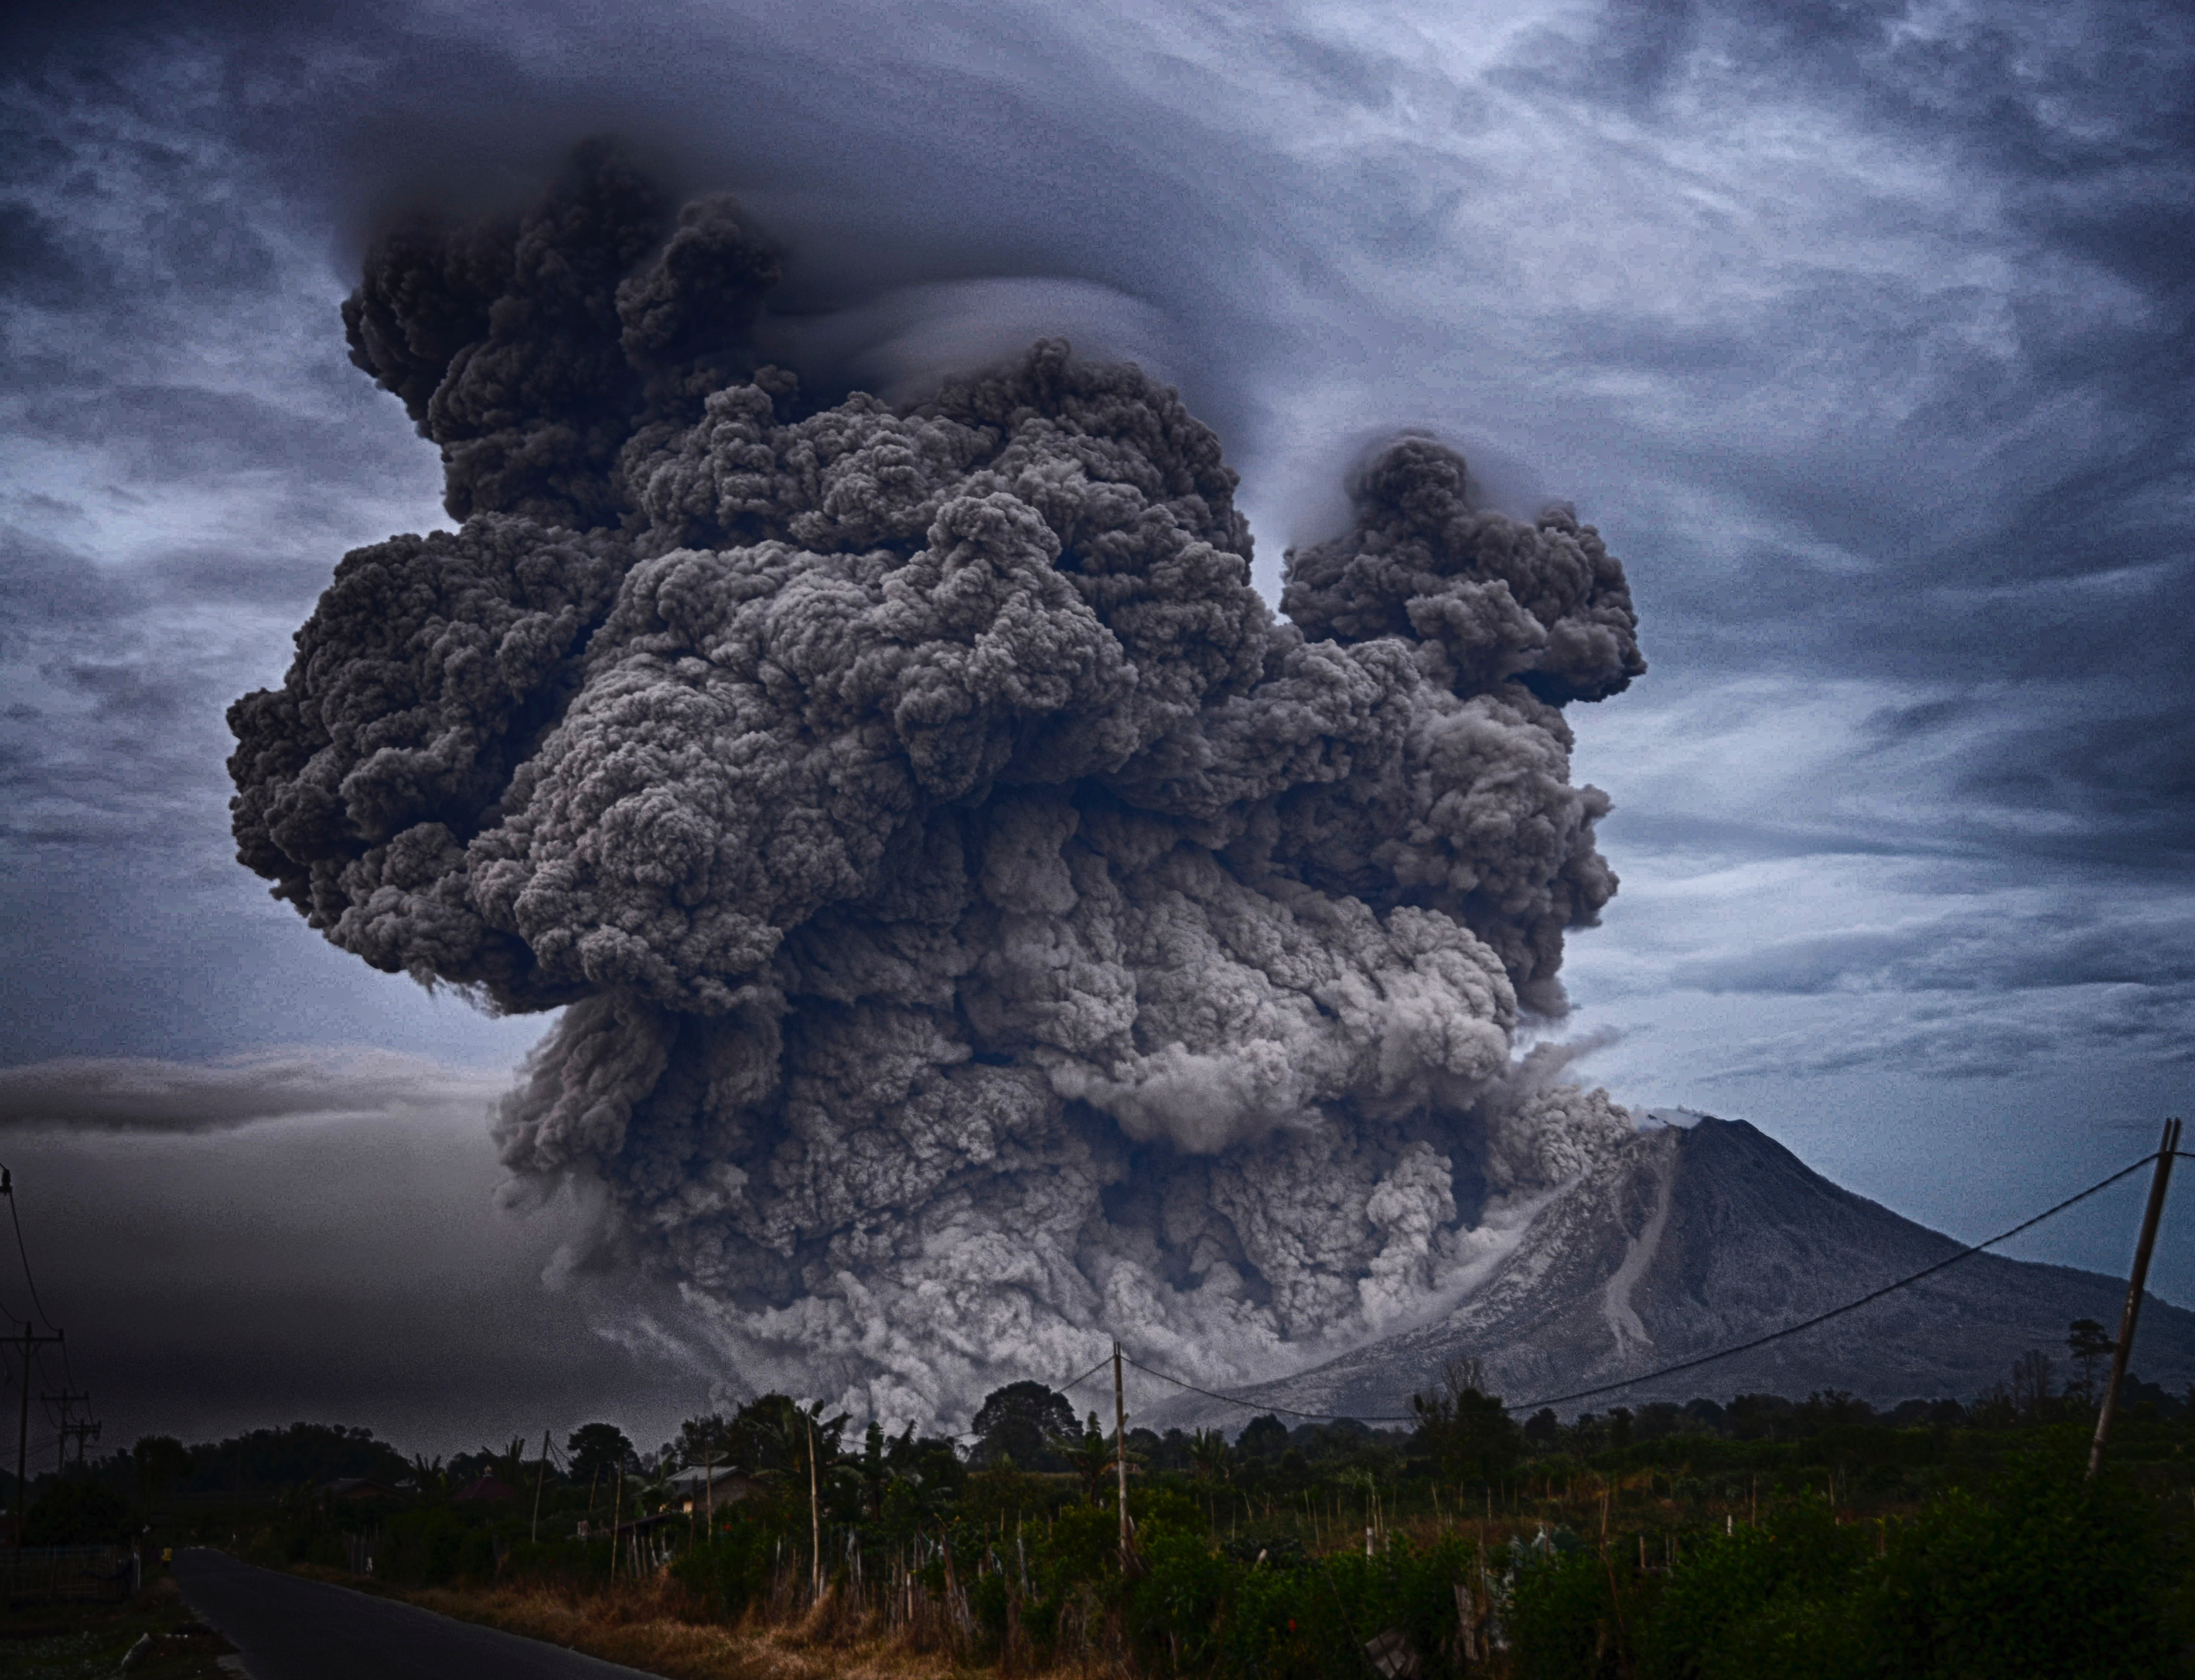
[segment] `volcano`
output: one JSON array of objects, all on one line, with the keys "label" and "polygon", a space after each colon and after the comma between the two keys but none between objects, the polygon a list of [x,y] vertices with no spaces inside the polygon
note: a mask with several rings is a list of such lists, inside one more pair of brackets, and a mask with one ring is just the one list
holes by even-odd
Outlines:
[{"label": "volcano", "polygon": [[[1956,1254],[1965,1246],[1833,1183],[1748,1122],[1686,1115],[1687,1123],[1644,1129],[1537,1207],[1498,1265],[1446,1313],[1288,1376],[1236,1392],[1258,1407],[1366,1419],[1407,1415],[1409,1395],[1432,1387],[1450,1360],[1478,1360],[1486,1388],[1522,1406],[1629,1378],[1740,1343],[1833,1309]],[[1968,1398],[2005,1378],[2017,1356],[2038,1348],[2061,1362],[2069,1322],[2086,1317],[2115,1328],[2124,1302],[2125,1280],[2088,1271],[1981,1254],[1834,1320],[1715,1362],[1557,1406],[1558,1413],[1757,1391],[1800,1397],[1818,1390],[1842,1389],[1879,1406],[1911,1398]],[[2195,1380],[2195,1314],[2150,1296],[2145,1298],[2132,1368],[2174,1391]],[[1184,1400],[1165,1410],[1168,1422],[1240,1422],[1206,1401]]]}]

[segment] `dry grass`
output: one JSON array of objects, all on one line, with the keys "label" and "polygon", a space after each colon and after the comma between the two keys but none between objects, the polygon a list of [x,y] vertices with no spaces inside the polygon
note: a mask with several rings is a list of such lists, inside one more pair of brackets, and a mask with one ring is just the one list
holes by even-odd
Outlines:
[{"label": "dry grass", "polygon": [[919,1652],[833,1615],[828,1597],[796,1625],[764,1627],[752,1619],[735,1627],[686,1619],[682,1596],[674,1586],[648,1584],[583,1594],[541,1586],[498,1587],[478,1591],[429,1590],[404,1593],[408,1600],[444,1614],[559,1645],[675,1680],[942,1680],[971,1672],[940,1654]]}]

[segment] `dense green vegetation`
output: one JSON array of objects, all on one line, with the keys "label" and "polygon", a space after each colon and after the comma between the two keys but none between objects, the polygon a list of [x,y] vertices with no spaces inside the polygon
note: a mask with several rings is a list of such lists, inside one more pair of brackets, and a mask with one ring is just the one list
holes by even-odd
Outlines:
[{"label": "dense green vegetation", "polygon": [[[607,1423],[573,1431],[549,1469],[516,1442],[444,1464],[401,1458],[361,1431],[299,1426],[189,1450],[147,1447],[138,1497],[176,1537],[205,1536],[268,1562],[315,1563],[409,1585],[542,1582],[582,1593],[642,1578],[677,1582],[692,1616],[791,1621],[822,1599],[873,1630],[1021,1671],[1099,1656],[1151,1675],[1220,1677],[1510,1673],[1532,1680],[1581,1677],[2103,1676],[2183,1674],[2195,1629],[2195,1403],[2133,1384],[2106,1476],[2090,1487],[2081,1476],[2093,1417],[2087,1384],[2054,1386],[2047,1362],[2024,1361],[2011,1382],[1970,1404],[1917,1401],[1882,1414],[1845,1395],[1760,1395],[1517,1422],[1460,1368],[1416,1402],[1414,1429],[1253,1419],[1232,1442],[1216,1432],[1130,1432],[1132,1551],[1123,1568],[1110,1436],[1035,1384],[994,1395],[972,1444],[868,1430],[778,1395],[685,1424],[679,1439],[645,1455]],[[740,1476],[690,1510],[675,1471],[735,1465]],[[365,1474],[382,1485],[331,1489],[337,1476]]]}]

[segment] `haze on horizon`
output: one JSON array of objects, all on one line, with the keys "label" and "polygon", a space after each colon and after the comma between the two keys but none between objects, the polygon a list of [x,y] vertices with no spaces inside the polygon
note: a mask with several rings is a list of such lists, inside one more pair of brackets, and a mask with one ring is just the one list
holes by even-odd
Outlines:
[{"label": "haze on horizon", "polygon": [[[633,1320],[614,1280],[537,1280],[591,1216],[568,1205],[521,1224],[493,1214],[485,1110],[539,1023],[490,1020],[326,950],[229,860],[222,708],[281,675],[290,635],[345,548],[443,524],[434,452],[345,358],[336,313],[375,217],[421,186],[505,200],[532,188],[578,134],[614,126],[654,151],[682,186],[732,189],[784,240],[816,353],[884,387],[1051,331],[1144,361],[1221,434],[1271,597],[1282,550],[1346,522],[1335,486],[1371,442],[1409,425],[1460,446],[1503,506],[1566,495],[1626,560],[1654,670],[1617,703],[1576,709],[1576,777],[1613,795],[1599,843],[1624,882],[1601,927],[1570,941],[1570,1033],[1610,1036],[1580,1070],[1636,1107],[1675,1104],[1752,1119],[1839,1182],[1962,1236],[1995,1229],[2140,1153],[2183,1090],[2191,1027],[2190,669],[2173,637],[2190,595],[2188,23],[2169,8],[1869,9],[1805,24],[1770,8],[1440,12],[925,7],[913,14],[665,6],[614,24],[573,9],[424,9],[360,25],[315,9],[95,9],[11,43],[0,298],[9,443],[0,618],[8,767],[0,1149],[25,1187],[46,1293],[118,1435],[338,1416],[428,1446],[701,1404],[706,1380],[665,1345],[620,1349],[596,1332]],[[2123,1265],[2134,1193],[2022,1251],[2108,1269]],[[2184,1228],[2158,1259],[2162,1292],[2189,1299],[2195,1263]]]}]

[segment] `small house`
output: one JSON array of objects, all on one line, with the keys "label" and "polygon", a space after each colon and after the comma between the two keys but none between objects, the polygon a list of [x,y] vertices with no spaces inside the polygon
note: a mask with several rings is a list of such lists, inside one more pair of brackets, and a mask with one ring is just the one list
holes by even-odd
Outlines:
[{"label": "small house", "polygon": [[729,1464],[712,1467],[693,1466],[665,1478],[675,1506],[682,1512],[734,1505],[761,1489],[763,1485],[752,1473]]},{"label": "small house", "polygon": [[377,1499],[393,1499],[400,1497],[400,1490],[370,1477],[354,1476],[337,1478],[323,1484],[320,1491],[326,1498],[348,1500],[360,1500]]}]

